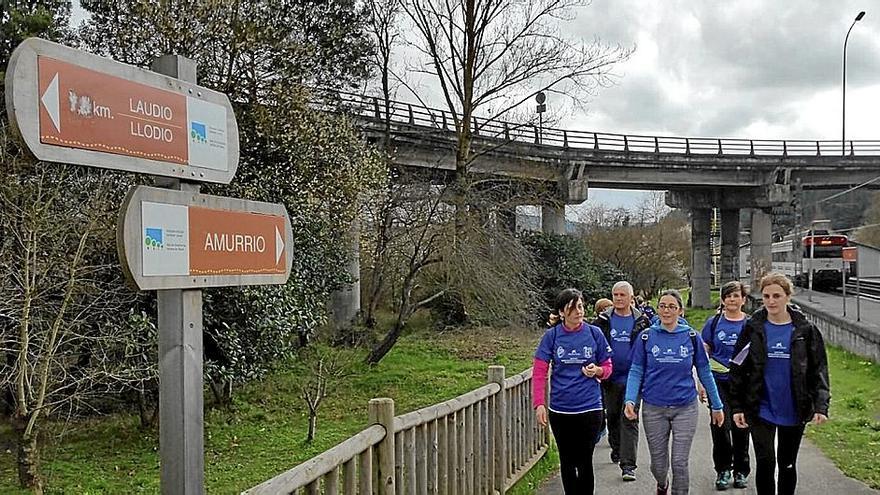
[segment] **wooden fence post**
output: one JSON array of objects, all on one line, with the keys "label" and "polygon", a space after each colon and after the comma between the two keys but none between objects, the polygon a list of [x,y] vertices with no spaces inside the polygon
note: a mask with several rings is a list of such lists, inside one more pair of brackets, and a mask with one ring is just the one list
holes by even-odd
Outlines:
[{"label": "wooden fence post", "polygon": [[395,474],[395,443],[394,420],[394,401],[389,398],[376,398],[369,401],[369,423],[382,425],[386,431],[384,439],[378,445],[378,465],[379,495],[396,495]]},{"label": "wooden fence post", "polygon": [[500,390],[496,395],[494,416],[491,421],[493,422],[494,448],[493,456],[494,464],[494,487],[497,494],[505,495],[505,487],[507,464],[506,428],[507,414],[507,409],[504,390],[505,370],[504,366],[490,366],[488,372],[488,382],[499,384]]}]

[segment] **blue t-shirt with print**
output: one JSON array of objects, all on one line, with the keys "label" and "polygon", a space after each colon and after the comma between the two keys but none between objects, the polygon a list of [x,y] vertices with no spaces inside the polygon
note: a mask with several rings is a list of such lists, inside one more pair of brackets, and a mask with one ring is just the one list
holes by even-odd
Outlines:
[{"label": "blue t-shirt with print", "polygon": [[777,325],[768,321],[764,324],[767,346],[767,359],[764,372],[764,388],[760,404],[759,413],[760,418],[770,423],[782,426],[795,426],[800,424],[795,404],[791,381],[791,336],[794,328],[792,323]]},{"label": "blue t-shirt with print", "polygon": [[601,392],[598,379],[586,377],[582,372],[582,368],[591,363],[598,365],[611,357],[611,350],[603,334],[599,328],[584,323],[577,331],[567,331],[559,324],[548,330],[544,335],[535,354],[535,358],[550,363],[552,371],[550,382],[550,411],[562,413],[577,413],[595,410],[601,410],[603,406]]},{"label": "blue t-shirt with print", "polygon": [[610,380],[616,383],[625,383],[629,372],[631,361],[631,346],[632,348],[631,336],[635,321],[634,317],[631,313],[629,316],[619,316],[613,310],[610,319],[610,345],[612,350],[613,370]]},{"label": "blue t-shirt with print", "polygon": [[[632,361],[643,363],[642,398],[646,403],[657,406],[682,406],[693,402],[697,395],[692,367],[708,365],[708,357],[698,333],[692,341],[690,326],[679,325],[675,332],[668,332],[656,326],[646,330],[648,339],[633,346]],[[693,340],[696,340],[697,348],[695,349]],[[628,387],[627,401],[630,396]]]},{"label": "blue t-shirt with print", "polygon": [[[737,340],[744,326],[746,319],[736,321],[732,321],[721,315],[713,333],[711,326],[715,316],[709,319],[704,326],[701,332],[702,340],[711,345],[712,351],[710,357],[725,367],[729,368],[731,359],[733,358],[734,348]],[[725,381],[728,380],[728,373],[716,373],[713,374],[717,380]]]}]

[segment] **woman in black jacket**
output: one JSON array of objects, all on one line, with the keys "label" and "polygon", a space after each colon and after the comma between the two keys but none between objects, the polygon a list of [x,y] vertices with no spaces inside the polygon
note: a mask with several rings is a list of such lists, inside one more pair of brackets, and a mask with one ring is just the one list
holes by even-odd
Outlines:
[{"label": "woman in black jacket", "polygon": [[[797,480],[796,460],[805,425],[809,421],[820,424],[827,420],[830,394],[826,352],[821,333],[802,313],[789,305],[792,292],[792,282],[782,273],[771,273],[763,277],[760,284],[764,307],[754,313],[745,326],[737,342],[730,368],[730,401],[735,423],[740,428],[750,427],[756,455],[756,486],[758,495],[794,494]],[[779,469],[778,484],[773,480],[777,464]],[[778,448],[774,448],[774,441],[778,431]]]}]

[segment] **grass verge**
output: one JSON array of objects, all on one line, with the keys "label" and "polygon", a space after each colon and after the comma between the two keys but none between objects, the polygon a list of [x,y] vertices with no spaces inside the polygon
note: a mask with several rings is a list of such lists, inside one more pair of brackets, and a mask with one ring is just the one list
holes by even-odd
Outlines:
[{"label": "grass verge", "polygon": [[[236,494],[320,453],[366,427],[368,401],[375,397],[391,397],[395,399],[396,414],[400,414],[449,399],[485,384],[488,365],[505,364],[509,376],[528,368],[541,332],[498,328],[439,333],[425,330],[404,337],[380,364],[371,369],[362,366],[321,406],[316,441],[306,444],[307,416],[305,403],[299,397],[299,379],[294,366],[283,367],[261,381],[252,383],[238,390],[232,410],[205,410],[205,475],[207,493]],[[65,425],[49,425],[46,446],[42,455],[46,494],[159,493],[158,432],[139,428],[137,415],[114,415]],[[18,489],[10,428],[0,425],[0,494],[29,493]],[[359,362],[363,356],[362,352],[353,357]]]},{"label": "grass verge", "polygon": [[835,347],[828,347],[828,353],[832,400],[829,414],[830,420],[821,426],[807,426],[807,437],[827,455],[841,471],[850,477],[861,480],[873,488],[880,489],[880,365]]}]

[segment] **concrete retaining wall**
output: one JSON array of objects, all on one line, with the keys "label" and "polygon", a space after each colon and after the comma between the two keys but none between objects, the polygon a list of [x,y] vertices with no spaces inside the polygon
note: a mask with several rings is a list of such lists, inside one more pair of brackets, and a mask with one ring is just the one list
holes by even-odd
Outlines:
[{"label": "concrete retaining wall", "polygon": [[832,314],[828,314],[811,305],[808,301],[798,299],[796,303],[806,315],[809,320],[819,328],[826,342],[843,348],[853,353],[880,363],[880,331],[870,326]]}]

